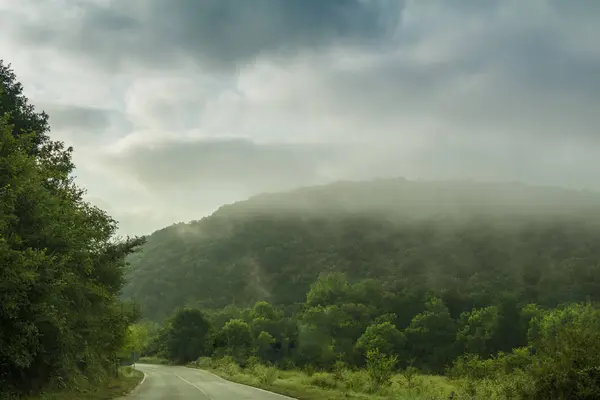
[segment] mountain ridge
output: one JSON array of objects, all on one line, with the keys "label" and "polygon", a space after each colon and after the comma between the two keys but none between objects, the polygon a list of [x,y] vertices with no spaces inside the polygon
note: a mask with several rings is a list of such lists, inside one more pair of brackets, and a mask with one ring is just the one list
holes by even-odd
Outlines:
[{"label": "mountain ridge", "polygon": [[[473,291],[487,284],[482,277],[507,287],[524,285],[525,266],[536,262],[543,265],[564,263],[578,257],[578,263],[600,264],[600,252],[589,248],[600,231],[600,193],[520,184],[464,181],[410,181],[401,179],[355,182],[345,182],[302,188],[287,192],[262,194],[243,201],[223,206],[208,217],[186,223],[178,223],[154,232],[141,252],[130,257],[132,268],[123,296],[137,300],[150,318],[161,319],[178,307],[192,305],[208,308],[219,308],[230,304],[244,306],[259,300],[268,300],[279,305],[292,305],[302,300],[309,285],[323,272],[343,272],[352,280],[372,279],[420,285],[424,291],[445,292],[463,290]],[[548,243],[564,250],[555,251]]]}]

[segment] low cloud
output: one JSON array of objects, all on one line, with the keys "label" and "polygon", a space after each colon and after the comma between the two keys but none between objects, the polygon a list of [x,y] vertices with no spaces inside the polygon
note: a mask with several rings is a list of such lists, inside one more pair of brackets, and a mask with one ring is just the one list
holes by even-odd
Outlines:
[{"label": "low cloud", "polygon": [[259,193],[336,180],[402,176],[406,178],[504,180],[600,190],[596,177],[600,171],[599,153],[600,51],[598,46],[600,7],[595,1],[566,2],[555,0],[520,1],[320,0],[195,1],[137,0],[53,0],[45,2],[0,0],[0,26],[6,27],[0,48],[19,74],[32,101],[49,110],[55,136],[75,144],[79,179],[92,195],[104,199],[123,219],[126,232],[138,232],[172,221],[196,219],[227,203]]}]

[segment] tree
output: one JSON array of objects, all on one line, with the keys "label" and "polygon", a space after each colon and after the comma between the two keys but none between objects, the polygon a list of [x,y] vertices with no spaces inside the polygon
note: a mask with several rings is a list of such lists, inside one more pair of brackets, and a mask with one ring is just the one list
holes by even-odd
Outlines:
[{"label": "tree", "polygon": [[25,135],[29,135],[29,142],[24,149],[27,154],[36,154],[39,149],[44,145],[48,144],[49,138],[47,134],[50,129],[48,122],[48,116],[45,112],[37,113],[34,106],[28,103],[28,99],[23,95],[23,87],[21,83],[17,81],[16,75],[9,64],[4,64],[3,60],[0,60],[0,104],[0,115],[4,115],[7,119],[5,121],[11,131],[14,137]]},{"label": "tree", "polygon": [[405,343],[405,337],[394,325],[389,322],[382,322],[384,323],[370,325],[356,343],[357,348],[364,356],[370,351],[378,350],[381,354],[388,355],[397,355],[403,352],[403,348]]},{"label": "tree", "polygon": [[312,284],[309,291],[306,296],[306,306],[324,306],[341,303],[345,302],[350,292],[350,288],[344,274],[340,273],[328,273],[326,274],[322,274],[316,282]]},{"label": "tree", "polygon": [[168,356],[170,359],[180,363],[186,363],[195,360],[201,356],[210,355],[212,345],[209,341],[211,332],[211,326],[206,316],[202,311],[195,309],[182,309],[177,312],[167,324],[168,328],[166,340],[166,348]]},{"label": "tree", "polygon": [[220,348],[224,354],[234,357],[238,363],[242,364],[249,357],[253,350],[253,340],[250,327],[246,322],[238,319],[233,319],[226,323],[217,336],[216,343],[216,347]]},{"label": "tree", "polygon": [[529,369],[534,385],[533,393],[529,393],[529,398],[536,399],[596,399],[600,397],[600,310],[590,304],[573,304],[568,306],[550,311],[539,317],[535,317],[531,324],[535,327],[530,332],[530,345],[538,362]]},{"label": "tree", "polygon": [[409,357],[415,359],[415,365],[423,369],[439,372],[443,371],[447,364],[454,358],[455,354],[454,344],[457,331],[456,327],[456,323],[451,317],[447,308],[439,298],[432,298],[426,305],[426,311],[415,316],[404,332],[408,344]]},{"label": "tree", "polygon": [[276,357],[275,356],[276,351],[275,348],[276,340],[269,332],[261,331],[256,340],[257,348],[257,355],[263,360],[270,362],[274,362]]},{"label": "tree", "polygon": [[20,393],[37,391],[58,378],[68,382],[79,374],[85,374],[91,379],[101,379],[113,365],[113,358],[122,346],[127,327],[135,316],[132,308],[120,302],[118,297],[124,282],[125,257],[143,243],[143,237],[121,240],[115,237],[117,225],[104,211],[82,200],[84,191],[75,184],[72,175],[71,148],[65,149],[63,143],[50,141],[46,134],[49,129],[46,115],[37,113],[22,94],[22,89],[11,69],[0,63],[0,327],[0,389]]},{"label": "tree", "polygon": [[494,342],[497,342],[500,323],[498,308],[494,306],[491,306],[479,309],[475,309],[468,313],[461,314],[461,328],[457,334],[457,340],[464,344],[465,352],[476,354],[485,357],[489,356],[497,350]]}]

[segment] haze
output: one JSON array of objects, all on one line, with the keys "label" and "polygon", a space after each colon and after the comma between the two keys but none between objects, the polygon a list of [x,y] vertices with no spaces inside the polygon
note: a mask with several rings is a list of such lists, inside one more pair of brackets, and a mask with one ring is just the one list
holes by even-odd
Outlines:
[{"label": "haze", "polygon": [[120,221],[123,234],[144,234],[174,222],[197,219],[223,205],[258,193],[346,179],[365,179],[403,176],[409,179],[466,179],[511,181],[599,190],[600,48],[599,1],[508,0],[504,1],[296,0],[136,0],[0,0],[0,55],[13,66],[32,104],[50,113],[53,137],[74,146],[78,183],[88,189],[89,199]]}]

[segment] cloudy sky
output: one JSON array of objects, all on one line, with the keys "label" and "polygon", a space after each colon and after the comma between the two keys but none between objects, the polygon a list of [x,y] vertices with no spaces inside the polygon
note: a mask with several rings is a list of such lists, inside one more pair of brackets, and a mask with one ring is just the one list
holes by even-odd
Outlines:
[{"label": "cloudy sky", "polygon": [[402,176],[411,179],[452,179],[505,180],[600,190],[600,2],[595,0],[85,0],[0,0],[0,58],[12,65],[32,103],[50,113],[53,136],[75,147],[78,182],[88,188],[89,199],[120,220],[123,234],[145,234],[171,223],[197,219],[228,203],[259,193],[336,180]]}]

